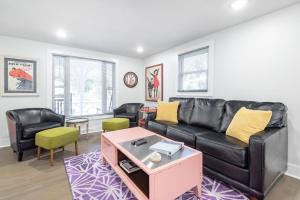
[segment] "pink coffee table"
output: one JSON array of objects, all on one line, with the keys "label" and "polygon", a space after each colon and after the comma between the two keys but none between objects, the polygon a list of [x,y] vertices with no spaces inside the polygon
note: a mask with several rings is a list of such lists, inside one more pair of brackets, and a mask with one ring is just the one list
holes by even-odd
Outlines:
[{"label": "pink coffee table", "polygon": [[[170,157],[162,155],[162,160],[158,163],[153,163],[148,156],[154,151],[149,150],[149,146],[165,138],[157,134],[140,127],[137,127],[110,132],[102,133],[101,138],[101,149],[104,161],[110,164],[114,171],[119,175],[122,180],[139,200],[173,200],[191,189],[195,192],[196,196],[200,197],[201,193],[202,173],[202,154],[201,152],[186,146],[179,152]],[[125,158],[128,158],[136,164],[142,170],[128,174],[118,165],[119,161]],[[140,139],[141,138],[147,138],[148,143],[135,148],[131,143],[132,140]]]}]

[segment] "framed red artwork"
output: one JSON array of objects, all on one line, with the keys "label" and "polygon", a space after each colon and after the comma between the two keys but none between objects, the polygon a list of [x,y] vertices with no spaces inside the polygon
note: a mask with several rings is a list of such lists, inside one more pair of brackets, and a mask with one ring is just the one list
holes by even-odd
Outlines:
[{"label": "framed red artwork", "polygon": [[163,64],[158,64],[156,65],[150,66],[145,68],[145,82],[146,80],[145,87],[145,100],[148,101],[153,101],[157,102],[159,100],[163,100]]}]

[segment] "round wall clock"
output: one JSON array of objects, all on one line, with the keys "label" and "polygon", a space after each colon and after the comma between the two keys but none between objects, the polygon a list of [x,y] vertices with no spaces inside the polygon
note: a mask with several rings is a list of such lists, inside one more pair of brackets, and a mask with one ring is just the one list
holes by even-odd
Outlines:
[{"label": "round wall clock", "polygon": [[136,74],[133,72],[127,72],[124,76],[123,80],[125,85],[130,88],[132,88],[136,86],[138,82],[138,78]]}]

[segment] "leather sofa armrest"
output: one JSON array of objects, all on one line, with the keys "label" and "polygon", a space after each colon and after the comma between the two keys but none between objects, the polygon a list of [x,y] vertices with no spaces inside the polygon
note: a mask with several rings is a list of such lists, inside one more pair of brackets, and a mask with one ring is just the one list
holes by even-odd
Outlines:
[{"label": "leather sofa armrest", "polygon": [[63,127],[65,124],[65,115],[57,114],[55,112],[56,117]]},{"label": "leather sofa armrest", "polygon": [[136,117],[136,121],[137,123],[140,117],[140,112],[141,108],[145,105],[144,104],[140,104],[139,106],[138,104],[136,115],[135,113]]},{"label": "leather sofa armrest", "polygon": [[287,170],[288,143],[288,130],[287,126],[282,128],[269,128],[262,132],[257,134],[250,137],[249,146],[249,156],[250,184],[249,182],[250,187],[262,192],[262,193],[266,194],[278,177]]},{"label": "leather sofa armrest", "polygon": [[65,116],[63,115],[58,114],[49,109],[46,109],[41,112],[43,112],[42,117],[42,121],[45,122],[57,122],[61,124],[63,127],[65,123]]},{"label": "leather sofa armrest", "polygon": [[6,113],[8,129],[11,146],[15,151],[19,152],[20,148],[19,147],[19,142],[22,136],[22,125],[19,120],[20,119],[16,118],[8,112]]},{"label": "leather sofa armrest", "polygon": [[113,114],[115,118],[115,114],[116,115],[123,113],[126,113],[126,107],[125,106],[127,105],[124,104],[119,107],[115,109],[113,109]]},{"label": "leather sofa armrest", "polygon": [[148,124],[150,120],[151,121],[155,120],[156,116],[156,112],[150,112],[152,113],[148,113],[146,118],[145,119],[145,128],[148,128]]}]

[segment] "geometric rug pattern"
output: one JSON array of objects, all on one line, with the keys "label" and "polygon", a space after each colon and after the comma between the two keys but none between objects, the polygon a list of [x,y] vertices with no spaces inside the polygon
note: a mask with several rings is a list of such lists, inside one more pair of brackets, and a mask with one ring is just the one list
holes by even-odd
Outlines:
[{"label": "geometric rug pattern", "polygon": [[[73,197],[74,200],[137,200],[120,178],[108,164],[103,164],[100,150],[82,155],[65,158],[64,162],[66,171],[70,184]],[[202,184],[202,193],[201,200],[249,200],[243,193],[236,189],[223,183],[204,176]],[[192,191],[188,191],[184,194],[176,199],[178,200],[198,200]]]}]

